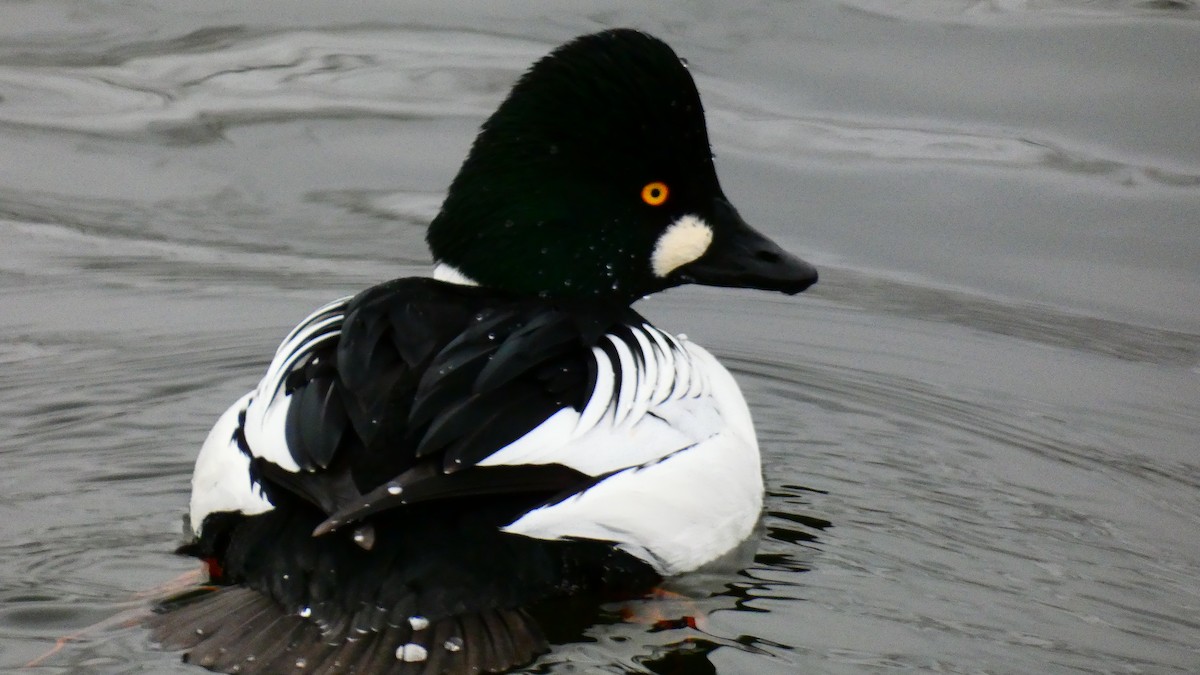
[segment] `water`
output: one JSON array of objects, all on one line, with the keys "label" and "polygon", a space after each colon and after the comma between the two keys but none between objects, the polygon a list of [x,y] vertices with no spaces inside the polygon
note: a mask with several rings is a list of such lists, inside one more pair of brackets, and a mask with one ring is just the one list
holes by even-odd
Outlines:
[{"label": "water", "polygon": [[641,304],[647,316],[712,348],[738,375],[759,425],[770,495],[756,559],[743,570],[699,583],[719,592],[697,601],[701,626],[654,631],[630,623],[596,627],[592,641],[563,647],[543,659],[550,672],[866,673],[899,670],[968,673],[1184,673],[1200,671],[1200,162],[1195,65],[1200,58],[1200,13],[1193,2],[991,2],[665,3],[646,10],[589,2],[568,18],[545,3],[466,4],[174,3],[6,3],[0,15],[0,419],[0,669],[13,670],[51,648],[57,638],[88,629],[29,673],[196,672],[153,650],[122,613],[140,607],[138,594],[192,567],[169,552],[179,541],[191,464],[209,424],[254,381],[281,335],[313,307],[381,280],[424,269],[423,229],[480,122],[527,63],[563,39],[607,25],[637,25],[664,37],[689,59],[707,104],[724,186],[747,219],[822,266],[822,284],[799,298],[709,289],[677,289]]}]

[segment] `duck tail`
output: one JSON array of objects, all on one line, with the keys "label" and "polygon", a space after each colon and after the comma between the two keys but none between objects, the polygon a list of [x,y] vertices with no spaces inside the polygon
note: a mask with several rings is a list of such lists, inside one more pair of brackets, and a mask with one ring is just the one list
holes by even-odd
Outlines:
[{"label": "duck tail", "polygon": [[257,591],[243,587],[208,588],[179,596],[164,603],[147,622],[154,640],[169,649],[184,650],[183,660],[220,673],[330,675],[336,673],[369,673],[387,675],[466,675],[470,673],[499,673],[530,662],[549,647],[537,622],[523,609],[493,609],[430,620],[415,616],[400,625],[386,623],[368,630],[345,630],[319,625],[313,618],[286,611],[280,604]]}]

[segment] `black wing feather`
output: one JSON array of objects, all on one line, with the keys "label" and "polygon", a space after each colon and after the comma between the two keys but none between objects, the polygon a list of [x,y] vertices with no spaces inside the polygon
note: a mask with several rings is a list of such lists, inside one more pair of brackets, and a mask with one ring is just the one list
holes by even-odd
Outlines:
[{"label": "black wing feather", "polygon": [[[519,307],[491,308],[479,313],[462,332],[441,349],[426,369],[418,387],[409,421],[412,428],[409,433],[415,433],[447,404],[462,400],[465,394],[476,394],[491,388],[480,386],[481,375],[506,360],[505,351],[509,343],[524,331],[528,312],[522,312]],[[548,312],[542,315],[534,315],[533,323],[541,326],[547,317],[554,317],[556,313]]]},{"label": "black wing feather", "polygon": [[335,511],[340,504],[356,501],[362,495],[350,472],[344,468],[317,473],[305,471],[301,472],[290,472],[264,460],[256,459],[251,461],[251,476],[257,482],[263,485],[267,493],[273,500],[278,499],[280,490],[285,491],[288,495],[297,497],[327,512]]},{"label": "black wing feather", "polygon": [[467,468],[520,437],[549,417],[561,407],[552,397],[532,386],[526,385],[474,394],[458,405],[448,409],[435,419],[422,439],[416,455],[424,457],[437,452],[443,453],[443,471],[450,473]]},{"label": "black wing feather", "polygon": [[[295,366],[286,379],[291,398],[286,429],[288,446],[302,471],[292,474],[263,465],[254,468],[269,497],[276,501],[284,491],[320,508],[327,517],[317,532],[329,532],[353,520],[416,501],[543,490],[543,498],[571,489],[564,473],[552,477],[537,467],[482,474],[495,483],[485,489],[480,480],[455,477],[533,429],[564,407],[583,408],[597,379],[591,349],[598,344],[616,358],[604,334],[643,320],[628,308],[578,302],[568,305],[538,298],[513,298],[498,291],[413,278],[396,280],[369,289],[346,303],[339,334]],[[590,479],[578,473],[569,476],[585,486]],[[402,496],[387,491],[389,485],[402,487]]]},{"label": "black wing feather", "polygon": [[[312,377],[304,386],[297,390],[289,407],[286,429],[286,439],[290,450],[298,465],[304,469],[327,468],[340,447],[349,426],[349,420],[341,397],[337,392],[335,380],[331,373]],[[318,425],[311,420],[321,420]]]},{"label": "black wing feather", "polygon": [[557,464],[485,467],[446,475],[437,461],[427,461],[417,465],[396,478],[336,510],[313,531],[316,536],[324,535],[347,524],[390,509],[433,500],[507,494],[540,494],[555,495],[594,484],[595,479],[572,469]]},{"label": "black wing feather", "polygon": [[453,443],[444,450],[443,469],[446,473],[453,473],[467,467],[473,466],[490,455],[499,447],[503,447],[525,435],[531,429],[563,407],[555,398],[538,387],[512,387],[483,394],[476,400],[472,410],[463,412],[458,422],[460,433]]},{"label": "black wing feather", "polygon": [[546,312],[536,316],[526,324],[507,337],[491,359],[479,373],[475,383],[476,390],[483,391],[499,389],[516,378],[551,360],[560,359],[571,353],[580,354],[580,336],[569,316],[558,312]]},{"label": "black wing feather", "polygon": [[449,347],[440,355],[443,359],[430,364],[418,385],[409,417],[410,435],[415,437],[446,407],[462,401],[465,392],[473,392],[473,384],[481,367],[492,357],[496,349],[494,344],[468,343],[459,348]]}]

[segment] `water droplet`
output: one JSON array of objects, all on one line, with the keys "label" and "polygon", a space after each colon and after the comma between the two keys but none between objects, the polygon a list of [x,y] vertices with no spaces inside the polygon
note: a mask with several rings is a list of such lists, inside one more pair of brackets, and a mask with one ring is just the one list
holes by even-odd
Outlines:
[{"label": "water droplet", "polygon": [[307,660],[302,657],[296,659],[295,663],[295,667],[299,669],[304,669],[307,665]]},{"label": "water droplet", "polygon": [[396,653],[396,658],[406,662],[416,662],[425,661],[428,656],[427,650],[421,645],[414,643],[407,643],[397,648]]},{"label": "water droplet", "polygon": [[355,529],[352,536],[354,542],[363,549],[368,551],[373,548],[375,541],[375,531],[373,526],[366,524]]},{"label": "water droplet", "polygon": [[457,652],[461,650],[463,646],[463,638],[455,636],[449,638],[443,643],[443,647],[448,651],[453,652]]},{"label": "water droplet", "polygon": [[298,613],[301,618],[307,618],[311,616],[312,612],[311,607],[306,606],[301,609]]},{"label": "water droplet", "polygon": [[423,630],[429,626],[430,622],[427,618],[417,615],[409,617],[408,621],[411,627],[415,631]]},{"label": "water droplet", "polygon": [[203,629],[204,628],[197,628],[195,631],[196,635],[201,636],[203,636],[205,633]]},{"label": "water droplet", "polygon": [[391,495],[397,495],[401,494],[402,490],[402,486],[395,482],[391,482],[387,484],[386,492]]}]

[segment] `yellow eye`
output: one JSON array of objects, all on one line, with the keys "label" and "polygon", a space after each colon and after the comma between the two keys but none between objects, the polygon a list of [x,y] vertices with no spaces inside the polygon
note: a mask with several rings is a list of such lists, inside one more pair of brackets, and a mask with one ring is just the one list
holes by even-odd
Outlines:
[{"label": "yellow eye", "polygon": [[641,197],[646,204],[653,206],[658,206],[663,204],[667,199],[669,191],[666,184],[660,181],[656,181],[647,184],[642,188]]}]

